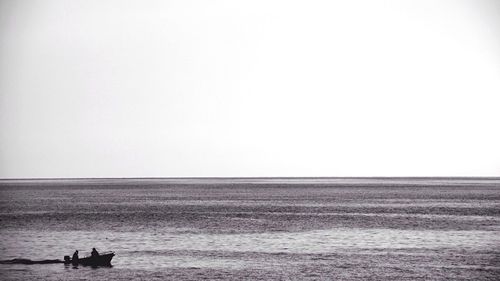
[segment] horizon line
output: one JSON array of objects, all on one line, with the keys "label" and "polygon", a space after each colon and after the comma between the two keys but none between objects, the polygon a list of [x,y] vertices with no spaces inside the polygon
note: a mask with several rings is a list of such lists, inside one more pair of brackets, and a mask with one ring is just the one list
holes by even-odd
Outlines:
[{"label": "horizon line", "polygon": [[417,180],[430,179],[481,179],[500,180],[500,176],[316,176],[318,177],[310,176],[293,176],[289,177],[285,176],[267,177],[252,176],[248,177],[227,177],[215,176],[213,177],[44,177],[22,178],[0,178],[0,181],[6,181],[41,180],[39,181],[48,180],[209,180],[216,179],[220,180],[241,179],[413,179]]}]

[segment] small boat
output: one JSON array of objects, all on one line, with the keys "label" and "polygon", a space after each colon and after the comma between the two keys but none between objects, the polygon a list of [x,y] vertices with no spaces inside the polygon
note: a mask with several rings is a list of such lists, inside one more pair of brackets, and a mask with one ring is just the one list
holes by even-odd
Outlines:
[{"label": "small boat", "polygon": [[114,252],[106,252],[100,254],[96,256],[89,256],[81,258],[80,258],[76,261],[70,260],[69,256],[65,256],[64,261],[65,264],[69,264],[78,265],[78,264],[86,266],[111,266],[111,261],[114,256]]}]

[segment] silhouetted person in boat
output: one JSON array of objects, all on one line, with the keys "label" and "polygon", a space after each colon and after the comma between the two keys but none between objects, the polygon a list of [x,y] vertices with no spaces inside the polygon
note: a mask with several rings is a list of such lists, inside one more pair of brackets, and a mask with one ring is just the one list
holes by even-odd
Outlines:
[{"label": "silhouetted person in boat", "polygon": [[79,259],[78,254],[78,250],[75,250],[75,251],[72,257],[72,264],[78,264]]},{"label": "silhouetted person in boat", "polygon": [[92,248],[91,257],[98,257],[99,255],[99,254],[95,248]]}]

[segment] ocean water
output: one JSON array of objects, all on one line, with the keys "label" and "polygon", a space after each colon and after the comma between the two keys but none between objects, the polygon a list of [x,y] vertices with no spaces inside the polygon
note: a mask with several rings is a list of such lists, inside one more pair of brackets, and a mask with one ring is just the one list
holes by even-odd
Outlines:
[{"label": "ocean water", "polygon": [[116,254],[110,267],[75,267],[62,264],[0,264],[0,280],[304,280],[500,280],[500,179],[447,178],[401,179],[295,179],[278,178],[274,179],[121,179],[67,180],[0,180],[0,261],[20,258],[33,260],[60,259],[78,249],[81,257],[94,246],[100,251],[113,250]]}]

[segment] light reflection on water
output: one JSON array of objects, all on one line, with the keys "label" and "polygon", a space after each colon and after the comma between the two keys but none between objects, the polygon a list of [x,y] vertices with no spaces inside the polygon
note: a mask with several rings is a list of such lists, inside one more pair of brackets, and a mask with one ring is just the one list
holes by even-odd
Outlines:
[{"label": "light reflection on water", "polygon": [[[155,272],[162,269],[175,268],[195,269],[206,268],[232,270],[265,269],[271,271],[276,267],[291,266],[297,262],[297,256],[306,263],[320,260],[325,261],[342,258],[347,260],[352,259],[352,255],[363,255],[373,258],[390,254],[429,258],[444,258],[439,256],[443,253],[456,251],[453,255],[461,255],[457,250],[487,253],[491,249],[498,248],[500,237],[497,232],[487,231],[423,231],[376,229],[359,230],[351,229],[331,229],[304,232],[288,233],[220,234],[189,234],[172,232],[160,233],[128,232],[93,232],[77,231],[59,232],[3,231],[2,245],[11,245],[2,254],[2,258],[12,258],[22,256],[51,259],[62,253],[69,254],[76,248],[84,251],[91,245],[104,249],[114,249],[117,255],[113,262],[113,269],[140,270]],[[45,266],[54,273],[62,269],[62,264]],[[464,265],[442,264],[449,267],[478,268],[478,265]],[[489,265],[490,270],[500,270],[499,265]],[[26,266],[15,265],[10,267],[20,269]]]},{"label": "light reflection on water", "polygon": [[[249,234],[200,234],[168,232],[164,233],[150,232],[101,232],[69,231],[47,232],[17,231],[2,231],[3,239],[3,245],[9,245],[2,254],[3,259],[23,256],[38,257],[42,259],[58,258],[57,254],[65,250],[69,254],[75,249],[86,251],[90,244],[102,249],[112,249],[123,256],[130,252],[202,251],[252,252],[271,253],[287,253],[308,254],[335,253],[339,251],[410,249],[436,249],[457,248],[481,250],[487,250],[500,245],[500,237],[496,231],[423,231],[380,229],[331,229],[302,232],[255,233]],[[116,257],[114,265],[136,266],[136,263],[127,263],[127,258]]]}]

